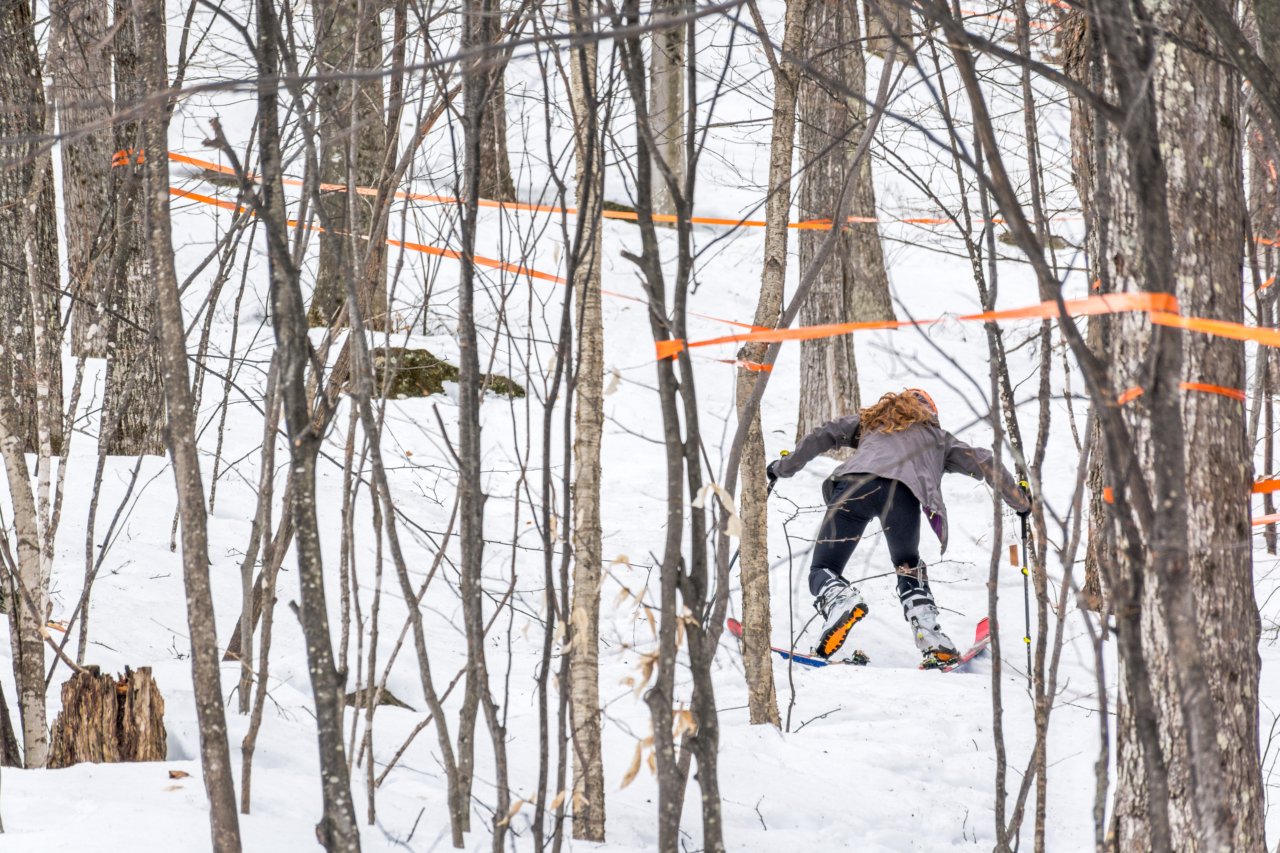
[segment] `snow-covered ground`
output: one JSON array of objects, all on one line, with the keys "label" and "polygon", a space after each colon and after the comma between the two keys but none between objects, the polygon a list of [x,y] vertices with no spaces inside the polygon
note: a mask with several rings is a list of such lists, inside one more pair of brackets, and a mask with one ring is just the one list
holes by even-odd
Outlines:
[{"label": "snow-covered ground", "polygon": [[[786,732],[748,724],[741,658],[727,633],[715,662],[725,834],[731,849],[947,850],[992,847],[995,770],[989,657],[954,675],[921,671],[889,577],[861,583],[872,612],[849,641],[873,658],[868,668],[775,669]],[[88,661],[111,671],[151,665],[167,702],[168,762],[3,773],[4,851],[201,850],[210,847],[190,675],[180,559],[169,547],[174,507],[172,479],[164,460],[147,458],[94,589]],[[611,297],[604,304],[607,382],[603,475],[604,553],[610,565],[602,599],[602,676],[609,849],[647,851],[656,847],[656,785],[648,770],[618,789],[638,742],[650,732],[649,710],[627,682],[654,638],[636,600],[651,582],[665,500],[651,338],[644,305]],[[496,602],[515,578],[511,604],[496,621],[488,645],[494,688],[505,710],[513,796],[532,799],[538,773],[535,677],[541,646],[542,558],[535,518],[537,479],[522,483],[521,468],[540,464],[538,393],[546,386],[562,293],[557,286],[490,272],[479,325],[493,352],[495,372],[511,375],[534,392],[523,402],[490,395],[483,405],[488,586]],[[310,849],[320,809],[317,754],[302,635],[286,604],[299,594],[291,558],[281,574],[267,707],[254,767],[252,814],[240,818],[247,850]],[[919,329],[857,335],[862,400],[908,386],[926,386],[939,404],[943,425],[971,443],[990,446],[986,339],[980,325],[945,322]],[[1049,751],[1048,850],[1089,849],[1099,723],[1091,645],[1075,606],[1070,607]],[[412,575],[424,578],[450,514],[455,476],[434,413],[454,430],[457,390],[431,398],[388,402],[384,446]],[[986,609],[991,552],[1015,542],[1011,518],[994,542],[990,493],[975,481],[955,476],[943,482],[953,533],[945,559],[927,532],[922,551],[949,631],[966,639]],[[210,518],[210,555],[220,640],[230,636],[241,598],[239,572],[256,496],[261,416],[238,389],[231,396],[216,504]],[[958,239],[946,228],[887,223],[882,229],[899,316],[934,317],[974,311],[979,299]],[[443,849],[450,846],[442,771],[430,730],[417,738],[377,793],[377,824],[362,829],[366,849]],[[821,459],[777,489],[770,510],[774,642],[785,646],[812,614],[805,579],[807,554],[821,510],[819,485],[834,463]],[[68,617],[81,592],[86,517],[95,461],[101,364],[91,363],[66,481],[66,500],[53,581],[54,619]],[[237,388],[260,400],[272,341],[266,310],[266,265],[260,238],[249,254],[236,348],[229,363],[240,268],[219,297],[212,327],[212,363],[236,371]],[[700,175],[697,211],[710,216],[758,215],[768,163],[766,122],[712,131]],[[760,281],[762,233],[706,226],[695,232],[699,255],[692,311],[749,321]],[[904,121],[888,119],[875,169],[882,217],[937,213],[936,205],[900,171],[913,167],[948,205],[957,199],[949,158]],[[537,62],[523,57],[509,71],[512,151],[523,193],[549,203],[548,149],[568,173],[563,114],[547,146]],[[413,325],[393,339],[453,358],[455,262],[406,253],[396,306]],[[1016,789],[1034,738],[1024,672],[1022,575],[1001,557],[1000,612],[1005,658],[1003,689],[1010,788]],[[556,273],[563,264],[557,218],[489,212],[483,220],[480,253]],[[706,451],[719,473],[732,429],[732,346],[694,350]],[[406,618],[389,562],[379,585],[364,489],[358,506],[357,591],[365,617],[380,594],[378,669],[384,667]],[[198,157],[212,115],[241,145],[250,138],[253,104],[246,93],[217,91],[184,100],[174,116],[172,146]],[[455,568],[447,562],[427,593],[424,611],[438,688],[447,684],[465,659]],[[322,460],[319,483],[330,609],[337,643],[342,456],[347,420],[344,402]],[[1050,503],[1065,509],[1079,460],[1068,419],[1083,427],[1085,405],[1067,403],[1068,380],[1057,360],[1045,492]],[[769,116],[768,69],[740,29],[716,122],[748,122]],[[412,647],[403,648],[387,686],[414,709],[380,708],[372,740],[377,773],[425,713]],[[770,456],[795,442],[799,346],[783,349],[762,410]],[[1257,562],[1264,621],[1262,738],[1267,769],[1277,757],[1268,737],[1280,705],[1272,557]],[[179,275],[196,267],[229,221],[229,214],[188,201],[174,201]],[[1050,198],[1064,210],[1071,206],[1065,106],[1045,97],[1041,115]],[[1006,325],[1024,432],[1031,435],[1037,411],[1033,323]],[[605,224],[605,289],[638,296],[642,291],[623,249],[639,250],[634,225]],[[250,72],[226,29],[217,29],[187,71],[189,84]],[[453,159],[444,128],[431,136],[406,188],[430,193],[451,186]],[[413,241],[448,246],[453,236],[448,208],[413,205],[392,229]],[[489,848],[493,774],[481,733],[470,849]],[[113,459],[107,467],[97,525],[99,541],[128,486],[134,459]],[[910,72],[898,86],[897,115],[939,128],[928,89]],[[1000,263],[999,306],[1014,307],[1037,301],[1023,264]],[[207,381],[202,412],[206,488],[213,472],[221,382]],[[236,664],[222,670],[236,779],[247,720],[235,712]],[[891,569],[885,547],[872,537],[857,550],[846,576],[860,578]],[[731,20],[707,23],[704,71],[713,82],[728,46]],[[700,848],[696,782],[690,780],[685,847]],[[528,806],[512,819],[511,849],[531,849]],[[1009,152],[1022,152],[1021,118],[1006,99]],[[0,644],[0,685],[15,708],[9,645]],[[628,168],[616,163],[609,176],[609,196],[625,202]],[[226,196],[175,166],[174,185]],[[693,319],[693,339],[726,333],[720,322]],[[352,772],[358,815],[365,816],[364,767]],[[211,283],[206,271],[188,291],[192,309]],[[1064,220],[1054,230],[1076,242],[1080,225]],[[62,669],[50,693],[50,720],[57,713]],[[351,638],[351,668],[369,651]],[[783,6],[771,0],[761,5],[772,22]],[[412,319],[428,288],[427,318]],[[618,138],[632,135],[621,107]],[[1084,296],[1083,276],[1075,274],[1071,293]],[[1051,588],[1062,568],[1051,560]],[[870,62],[871,89],[881,66]]]}]

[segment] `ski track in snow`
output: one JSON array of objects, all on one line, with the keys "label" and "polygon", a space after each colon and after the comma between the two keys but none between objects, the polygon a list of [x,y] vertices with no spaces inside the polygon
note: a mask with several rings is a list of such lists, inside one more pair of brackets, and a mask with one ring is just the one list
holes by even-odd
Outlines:
[{"label": "ski track in snow", "polygon": [[[871,609],[848,642],[872,656],[870,667],[815,670],[775,662],[779,703],[790,733],[748,725],[741,659],[727,631],[715,663],[725,835],[731,849],[984,850],[994,845],[990,655],[957,674],[922,673],[889,576],[860,583]],[[95,586],[88,661],[111,671],[150,664],[166,701],[170,759],[162,764],[82,766],[56,771],[4,771],[0,800],[6,853],[106,850],[166,851],[210,848],[189,669],[180,558],[168,548],[174,505],[171,474],[163,459],[146,459],[133,501]],[[639,740],[649,733],[649,710],[625,682],[653,642],[648,623],[632,598],[617,602],[622,587],[644,596],[664,512],[652,342],[643,305],[606,298],[606,367],[622,379],[605,403],[604,558],[627,557],[609,568],[602,596],[601,694],[603,703],[609,850],[649,851],[656,845],[656,784],[646,769],[623,791],[618,786]],[[526,494],[517,490],[520,456],[540,447],[536,411],[526,431],[523,405],[490,395],[483,404],[488,539],[527,547],[488,546],[487,590],[497,600],[517,570],[513,607],[497,620],[487,646],[495,691],[505,698],[513,796],[532,800],[537,776],[536,669],[541,641],[542,559]],[[304,647],[298,624],[285,605],[299,595],[291,557],[280,575],[268,701],[253,772],[253,813],[240,819],[246,850],[311,850],[321,803]],[[983,485],[956,475],[944,480],[953,540],[944,560],[926,531],[922,549],[949,633],[963,644],[986,609],[991,549],[999,548],[1004,717],[1013,796],[1032,746],[1031,705],[1024,676],[1022,575],[1004,557],[1016,534],[1016,517],[1005,514],[1002,541],[993,542],[991,496]],[[910,385],[926,385],[939,404],[943,426],[988,447],[986,341],[979,326],[944,323],[926,329],[857,335],[862,400]],[[1049,850],[1091,850],[1098,711],[1091,645],[1072,605],[1049,744]],[[449,518],[453,474],[432,410],[454,429],[456,388],[440,397],[389,403],[384,448],[400,510],[437,540]],[[239,563],[255,501],[261,416],[233,392],[223,459],[240,461],[223,472],[210,522],[210,550],[220,639],[229,638],[240,600]],[[977,309],[976,291],[958,241],[947,229],[888,224],[882,229],[899,316],[928,317]],[[362,827],[365,850],[448,849],[447,811],[434,731],[424,731],[377,794],[377,825]],[[770,511],[774,643],[785,646],[812,614],[805,579],[808,549],[821,509],[818,487],[834,463],[820,459],[776,490]],[[494,305],[482,297],[481,333],[496,349],[495,371],[540,388],[563,292],[549,284],[506,280],[509,334],[497,335]],[[700,255],[691,310],[741,320],[751,318],[759,285],[762,232],[698,228]],[[101,364],[90,363],[81,432],[75,436],[53,583],[54,619],[68,617],[81,591],[85,520],[94,464]],[[712,134],[700,176],[699,215],[756,215],[767,169],[767,123]],[[535,61],[525,57],[510,67],[513,164],[524,190],[551,203]],[[455,358],[452,305],[457,263],[409,254],[397,308],[409,310],[429,280],[433,287],[427,331],[393,339]],[[561,266],[559,221],[487,212],[477,251],[551,272]],[[265,323],[266,263],[260,236],[254,245],[240,330],[238,383],[260,398],[272,337]],[[437,689],[446,685],[465,660],[454,566],[445,564],[424,605]],[[729,346],[695,351],[704,435],[712,465],[722,466],[732,428],[732,368],[713,360],[734,355]],[[182,101],[173,121],[172,146],[200,156],[208,118],[217,114],[234,140],[247,142],[254,114],[248,96],[216,91]],[[338,638],[341,455],[347,419],[338,414],[318,483],[332,629]],[[376,716],[374,751],[379,771],[424,713],[412,647],[404,647],[387,686],[417,711],[383,707]],[[1272,559],[1259,551],[1257,567],[1264,622],[1261,734],[1268,774],[1278,753],[1268,738],[1280,705]],[[769,456],[794,443],[799,347],[783,347],[763,409]],[[741,32],[731,78],[748,85],[722,99],[715,115],[721,120],[767,117],[769,94],[759,53],[742,47]],[[175,200],[175,238],[180,276],[194,268],[227,223],[227,214]],[[1065,401],[1057,393],[1045,479],[1049,503],[1065,510],[1078,464]],[[927,175],[944,201],[956,199],[949,162],[917,132],[890,120],[883,145]],[[1065,105],[1046,100],[1041,118],[1051,199],[1071,206]],[[1032,435],[1036,414],[1033,347],[1019,347],[1036,329],[1028,323],[1006,326],[1023,430]],[[633,225],[605,224],[605,288],[639,295],[639,282],[620,250],[639,248]],[[882,159],[876,165],[880,205],[887,216],[933,210],[932,203]],[[413,171],[414,190],[448,189],[453,166],[445,128],[434,131]],[[490,848],[492,764],[480,733],[470,849]],[[452,233],[449,209],[413,207],[404,224],[406,239],[447,246]],[[212,41],[188,72],[191,83],[248,70],[232,43]],[[381,670],[404,620],[403,600],[386,565],[377,667]],[[356,510],[361,600],[367,615],[375,582],[366,489]],[[100,540],[127,484],[134,460],[115,459],[107,467],[97,529]],[[1022,264],[1000,264],[1000,308],[1036,302],[1034,283]],[[213,327],[213,366],[225,369],[237,275],[222,293]],[[238,665],[222,665],[236,785],[246,720],[234,711]],[[847,569],[851,579],[888,571],[888,554],[872,530]],[[402,524],[410,567],[421,579],[434,555],[432,540]],[[927,90],[908,76],[899,112],[932,122]],[[684,819],[686,849],[700,848],[699,791],[691,778]],[[530,850],[532,806],[513,818],[510,849]],[[0,644],[0,685],[16,712],[8,644]],[[201,424],[216,416],[221,381],[206,383]],[[1011,107],[1003,120],[1012,151],[1021,151],[1020,116]],[[722,56],[729,23],[715,20],[708,62]],[[694,318],[691,338],[724,334],[726,326]],[[357,814],[365,821],[364,768],[352,775]],[[208,488],[216,422],[202,434]],[[626,201],[620,169],[609,173],[609,197]],[[174,185],[209,189],[175,166]],[[62,668],[50,693],[50,721],[58,712]],[[518,233],[542,234],[521,259]],[[1115,655],[1107,649],[1107,680],[1114,703]],[[1061,359],[1054,358],[1054,388],[1066,388]],[[1077,240],[1079,224],[1060,222],[1054,230]],[[191,289],[192,301],[210,286],[207,271]],[[780,18],[781,3],[762,3],[770,22]],[[559,115],[553,150],[568,143]],[[1084,295],[1082,275],[1073,275],[1072,294]],[[793,238],[789,288],[797,283]],[[566,839],[567,850],[595,847]]]}]

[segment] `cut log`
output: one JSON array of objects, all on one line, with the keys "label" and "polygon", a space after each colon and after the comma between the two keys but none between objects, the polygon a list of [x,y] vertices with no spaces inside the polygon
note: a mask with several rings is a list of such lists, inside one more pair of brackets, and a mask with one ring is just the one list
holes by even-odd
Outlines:
[{"label": "cut log", "polygon": [[62,685],[62,709],[53,726],[49,768],[61,768],[84,762],[105,763],[121,762],[162,761],[167,757],[167,736],[163,721],[164,701],[148,666],[134,670],[126,669],[126,673],[118,678],[100,674],[95,667],[76,673]]}]

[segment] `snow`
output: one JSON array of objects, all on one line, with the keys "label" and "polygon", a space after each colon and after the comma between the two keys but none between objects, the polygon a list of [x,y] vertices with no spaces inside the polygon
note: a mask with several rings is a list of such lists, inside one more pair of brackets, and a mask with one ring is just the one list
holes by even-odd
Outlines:
[{"label": "snow", "polygon": [[[733,850],[838,849],[881,851],[988,849],[994,845],[991,657],[952,675],[921,671],[889,576],[860,582],[871,612],[848,641],[872,656],[869,667],[775,668],[779,702],[790,731],[748,725],[741,658],[727,632],[714,664],[721,725],[720,776],[726,839]],[[146,458],[94,589],[88,661],[111,671],[150,665],[165,697],[170,759],[164,763],[3,772],[0,803],[6,853],[128,849],[140,852],[209,849],[207,809],[200,773],[180,559],[169,547],[175,500],[167,462]],[[625,790],[618,787],[639,741],[650,732],[649,711],[628,682],[654,639],[637,601],[657,588],[652,570],[665,510],[651,337],[643,304],[605,299],[606,371],[621,379],[606,401],[603,477],[604,555],[610,564],[602,597],[601,683],[609,850],[651,851],[656,845],[656,784],[646,768]],[[544,611],[540,541],[521,466],[538,467],[540,410],[563,293],[553,285],[485,273],[493,298],[481,300],[478,326],[498,371],[533,390],[525,402],[490,396],[483,402],[488,614],[515,577],[515,592],[487,641],[493,688],[505,710],[513,796],[532,800],[538,774],[536,672]],[[240,818],[246,849],[310,849],[321,807],[305,643],[287,604],[299,596],[292,557],[282,569],[265,718],[254,764],[252,814]],[[990,493],[979,483],[955,476],[944,480],[953,538],[944,559],[927,533],[922,546],[948,631],[967,640],[986,607],[991,551],[999,550],[1004,729],[1010,758],[1009,786],[1015,794],[1035,736],[1024,672],[1022,575],[1003,556],[1015,538],[1016,519],[1006,515],[1000,540],[992,533]],[[911,331],[859,333],[857,340],[862,400],[915,384],[930,389],[946,427],[974,444],[990,446],[986,341],[981,326],[945,322]],[[1049,743],[1048,850],[1090,849],[1099,714],[1091,641],[1072,603]],[[451,514],[454,471],[435,419],[456,429],[456,388],[430,399],[388,402],[384,444],[413,580],[422,582]],[[256,499],[261,416],[238,389],[232,393],[216,506],[210,516],[210,559],[220,640],[229,638],[241,599],[239,569]],[[423,731],[377,793],[377,821],[367,826],[363,766],[351,774],[365,850],[444,850],[450,843],[442,772],[433,730]],[[900,316],[956,315],[980,307],[967,261],[950,229],[887,223],[882,229]],[[830,461],[820,460],[778,488],[770,507],[774,643],[786,646],[812,615],[804,574]],[[53,583],[54,619],[68,618],[82,590],[86,518],[94,468],[102,363],[91,362],[72,451]],[[760,275],[761,231],[697,228],[699,259],[691,310],[739,321],[751,318]],[[236,353],[230,353],[238,275],[222,291],[212,324],[211,363],[235,372],[237,387],[260,401],[270,349],[265,253],[259,236],[251,249]],[[699,215],[757,216],[767,170],[767,123],[713,132],[700,176]],[[396,305],[407,325],[390,340],[453,358],[455,262],[405,253]],[[906,121],[888,120],[876,169],[882,216],[937,211],[900,169],[916,167],[948,206],[958,202],[949,160]],[[513,158],[527,196],[554,204],[546,151],[565,149],[563,98],[553,100],[554,142],[542,143],[537,62],[525,56],[510,71]],[[553,272],[562,266],[559,220],[488,211],[478,252]],[[171,131],[173,149],[201,156],[209,118],[217,114],[235,144],[247,144],[254,114],[250,96],[226,89],[202,91],[180,102]],[[437,689],[446,686],[465,658],[455,567],[446,560],[423,605]],[[338,641],[341,465],[347,422],[345,402],[324,449],[318,484],[331,624]],[[729,346],[694,351],[707,454],[719,471],[733,431]],[[1085,403],[1068,408],[1066,378],[1056,360],[1045,497],[1064,510],[1079,460],[1067,419],[1083,428]],[[378,773],[425,713],[412,646],[405,644],[387,686],[416,710],[379,708],[372,740]],[[771,97],[767,68],[739,31],[727,92],[715,110],[720,122],[767,118]],[[1279,708],[1275,559],[1258,554],[1263,623],[1262,737],[1269,769],[1280,754],[1267,737]],[[787,345],[774,372],[762,414],[771,457],[794,443],[799,348]],[[180,278],[195,268],[227,226],[228,214],[175,199],[175,236]],[[1065,105],[1047,94],[1041,108],[1051,200],[1065,210],[1071,207]],[[1022,427],[1030,434],[1037,412],[1031,322],[1006,326]],[[192,85],[252,74],[225,26],[218,26],[187,72]],[[639,249],[634,225],[605,224],[605,288],[639,296],[639,280],[621,251]],[[432,132],[408,187],[425,193],[450,188],[455,161],[444,128]],[[392,228],[409,240],[449,246],[455,235],[449,207],[409,206]],[[481,732],[469,849],[489,849],[494,769]],[[377,669],[384,667],[406,615],[390,563],[383,568]],[[366,619],[377,584],[367,488],[357,505],[359,594]],[[99,542],[128,488],[135,460],[113,458],[107,466],[96,531]],[[1000,263],[1000,308],[1036,302],[1034,282],[1012,257]],[[206,489],[212,476],[221,381],[207,379],[201,417]],[[940,128],[929,92],[912,72],[904,80],[898,114]],[[246,720],[235,711],[238,665],[222,665],[236,789]],[[855,580],[892,568],[871,530],[846,571]],[[683,846],[700,848],[697,781],[689,781]],[[706,24],[708,67],[723,55],[731,25],[720,19]],[[511,850],[530,850],[532,806],[512,818]],[[0,687],[16,710],[9,649],[0,643]],[[628,169],[615,163],[608,180],[610,198],[626,200]],[[1011,151],[1021,151],[1020,115],[1003,118]],[[694,317],[692,338],[724,334],[724,325]],[[187,294],[189,312],[211,285],[207,269]],[[214,191],[177,166],[174,185]],[[49,695],[51,721],[59,708],[60,667]],[[287,455],[278,447],[277,517]],[[618,138],[630,139],[628,110],[621,108]],[[1078,239],[1079,223],[1062,222],[1054,230]],[[776,23],[782,4],[771,0],[762,9]],[[1076,271],[1068,288],[1084,296],[1085,283]],[[1051,561],[1050,588],[1056,590],[1062,567]],[[428,317],[414,313],[429,289]],[[201,9],[195,18],[202,33],[211,17]],[[171,20],[172,57],[180,22]],[[459,696],[446,703],[453,723]]]}]

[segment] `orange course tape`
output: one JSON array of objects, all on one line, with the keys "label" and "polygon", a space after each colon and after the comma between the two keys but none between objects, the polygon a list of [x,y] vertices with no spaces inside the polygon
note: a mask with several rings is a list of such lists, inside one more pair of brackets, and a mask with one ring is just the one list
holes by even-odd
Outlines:
[{"label": "orange course tape", "polygon": [[[1226,387],[1213,384],[1194,382],[1181,382],[1179,386],[1181,390],[1195,391],[1215,394],[1243,402],[1247,399],[1246,392],[1242,389]],[[1116,403],[1122,406],[1145,393],[1143,388],[1139,386],[1134,386],[1121,393],[1117,398]]]},{"label": "orange course tape", "polygon": [[[795,340],[811,340],[843,335],[858,331],[894,329],[912,326],[921,326],[941,322],[942,318],[908,321],[873,321],[829,324],[783,329],[764,330],[697,341],[674,339],[655,342],[658,359],[672,358],[684,349],[728,343],[747,342],[774,343]],[[1170,294],[1150,293],[1125,293],[1101,295],[1063,302],[1065,316],[1088,316],[1129,311],[1166,312],[1178,310],[1177,298]],[[1054,318],[1062,313],[1057,302],[1051,300],[1026,307],[959,316],[955,320],[969,322],[995,322],[1009,320]]]},{"label": "orange course tape", "polygon": [[[518,264],[514,264],[477,255],[472,258],[476,265],[521,275],[558,284],[567,283],[564,278],[548,273],[541,272]],[[424,244],[389,239],[385,241],[389,245],[425,254],[458,260],[462,259],[462,254],[454,250],[431,246]],[[245,208],[236,204],[187,190],[170,187],[170,194],[227,210],[235,211]],[[291,220],[287,223],[292,227],[298,227],[298,222]],[[309,226],[311,230],[324,231],[319,226]]]},{"label": "orange course tape", "polygon": [[[572,215],[576,215],[577,209],[552,206],[480,199],[479,205],[486,208]],[[932,217],[911,217],[886,220],[868,216],[848,216],[845,224],[877,224],[883,222],[924,225],[944,225],[952,223],[951,219]],[[235,175],[234,170],[220,164],[176,152],[168,152],[171,161],[222,174]],[[767,223],[763,220],[705,217],[688,217],[689,223],[733,227],[766,227]],[[460,200],[455,197],[399,191],[392,194],[398,199],[438,204],[457,204]],[[803,230],[832,230],[831,219],[815,219],[788,223],[788,228]],[[630,211],[603,210],[601,215],[605,220],[638,221],[638,214]],[[343,192],[349,188],[344,184],[321,183],[318,189],[328,192]],[[678,223],[681,217],[665,214],[653,214],[652,221],[662,223]],[[379,191],[375,188],[356,186],[353,191],[362,195],[377,195]],[[996,218],[989,220],[973,220],[976,225],[1003,224],[1004,220]],[[282,181],[287,186],[303,186],[302,180],[287,178]],[[127,152],[117,152],[117,157],[124,156],[124,161],[117,163],[113,157],[113,165],[124,165],[127,161]],[[250,173],[249,180],[256,180],[257,176]]]}]

